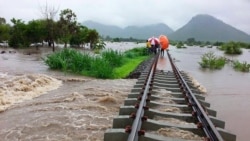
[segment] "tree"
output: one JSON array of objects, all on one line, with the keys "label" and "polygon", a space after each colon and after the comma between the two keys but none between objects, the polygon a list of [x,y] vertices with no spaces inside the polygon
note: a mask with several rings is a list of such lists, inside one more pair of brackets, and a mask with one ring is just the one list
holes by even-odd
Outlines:
[{"label": "tree", "polygon": [[84,26],[80,26],[79,24],[79,30],[77,30],[76,34],[73,34],[70,40],[70,45],[77,45],[79,47],[87,42],[86,40],[88,32],[88,28]]},{"label": "tree", "polygon": [[9,40],[10,36],[10,29],[11,27],[8,23],[7,25],[5,19],[0,17],[0,42]]},{"label": "tree", "polygon": [[29,41],[29,42],[34,43],[42,42],[43,40],[44,39],[45,39],[47,35],[46,32],[46,21],[44,20],[34,20],[32,21],[31,21],[27,24],[26,35]]},{"label": "tree", "polygon": [[66,10],[62,10],[60,14],[60,20],[58,22],[59,26],[61,30],[60,35],[61,40],[64,42],[64,46],[67,47],[67,44],[70,40],[73,35],[76,34],[79,29],[79,26],[77,26],[76,15],[71,9],[64,9]]},{"label": "tree", "polygon": [[191,46],[196,44],[196,42],[195,38],[188,38],[186,42],[186,44]]},{"label": "tree", "polygon": [[46,4],[44,7],[45,8],[41,8],[41,12],[43,17],[46,21],[46,33],[47,35],[45,39],[48,43],[49,46],[53,45],[53,52],[55,51],[54,42],[54,41],[56,37],[55,30],[56,32],[55,28],[56,30],[54,19],[58,11],[59,10],[54,8],[56,7],[49,7],[47,3]]},{"label": "tree", "polygon": [[221,46],[225,43],[217,41],[212,45],[217,46]]},{"label": "tree", "polygon": [[86,41],[90,43],[90,49],[94,49],[94,44],[98,42],[99,37],[99,33],[94,29],[89,29],[88,32],[86,39]]},{"label": "tree", "polygon": [[112,39],[108,34],[105,38],[106,41],[111,41]]},{"label": "tree", "polygon": [[5,24],[6,24],[6,22],[5,18],[0,17],[0,25]]},{"label": "tree", "polygon": [[24,22],[19,19],[17,19],[13,18],[12,20],[11,18],[11,22],[15,25],[11,28],[10,34],[10,38],[9,45],[15,48],[27,46],[29,45],[29,43],[26,36],[26,31],[27,27]]},{"label": "tree", "polygon": [[99,38],[93,49],[100,50],[105,49],[106,44],[105,43],[102,39]]},{"label": "tree", "polygon": [[120,38],[117,37],[113,39],[113,42],[120,42]]}]

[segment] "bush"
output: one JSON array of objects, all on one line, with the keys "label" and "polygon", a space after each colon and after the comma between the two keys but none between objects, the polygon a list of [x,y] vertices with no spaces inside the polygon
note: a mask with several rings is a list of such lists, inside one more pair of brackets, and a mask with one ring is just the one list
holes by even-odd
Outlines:
[{"label": "bush", "polygon": [[184,46],[185,45],[181,42],[178,42],[176,47],[179,48],[183,48]]},{"label": "bush", "polygon": [[219,47],[219,49],[224,50],[226,54],[241,54],[242,52],[240,44],[235,42],[228,42],[230,43],[226,43]]},{"label": "bush", "polygon": [[249,72],[250,70],[250,64],[249,64],[246,62],[245,61],[243,62],[242,63],[237,60],[235,61],[233,61],[233,67],[236,71],[237,70],[244,72]]},{"label": "bush", "polygon": [[223,57],[219,57],[215,56],[213,52],[210,52],[203,54],[201,58],[203,60],[200,62],[199,63],[202,68],[217,69],[222,69],[220,68],[224,67],[225,63],[226,63],[226,59]]}]

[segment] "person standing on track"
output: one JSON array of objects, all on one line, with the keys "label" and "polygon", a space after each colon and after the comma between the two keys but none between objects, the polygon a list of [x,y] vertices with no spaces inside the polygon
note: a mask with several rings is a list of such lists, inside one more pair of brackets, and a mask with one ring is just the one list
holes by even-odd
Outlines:
[{"label": "person standing on track", "polygon": [[156,45],[154,40],[153,40],[149,43],[151,43],[151,48],[155,55],[157,53],[156,48],[156,46],[154,45]]},{"label": "person standing on track", "polygon": [[161,50],[161,55],[164,56],[164,51],[168,49],[169,44],[169,40],[168,39],[165,35],[162,35],[159,37]]},{"label": "person standing on track", "polygon": [[148,50],[149,55],[152,51],[151,45],[150,41],[146,40],[146,46]]}]

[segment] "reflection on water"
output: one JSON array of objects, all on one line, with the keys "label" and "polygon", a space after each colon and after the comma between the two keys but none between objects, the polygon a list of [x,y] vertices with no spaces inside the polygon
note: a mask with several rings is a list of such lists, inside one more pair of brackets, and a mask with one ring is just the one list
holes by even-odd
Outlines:
[{"label": "reflection on water", "polygon": [[[82,76],[77,76],[56,71],[49,70],[42,60],[47,54],[51,53],[51,48],[43,48],[38,51],[34,50],[27,51],[25,50],[17,50],[16,53],[9,53],[8,51],[4,54],[0,54],[0,79],[4,79],[7,75],[16,78],[21,77],[30,82],[29,75],[34,75],[43,74],[44,77],[55,78],[62,82],[62,86],[38,97],[12,106],[7,111],[0,113],[0,139],[4,139],[4,141],[27,140],[103,140],[103,134],[107,128],[111,127],[113,118],[118,113],[119,107],[123,102],[136,80],[98,80]],[[227,56],[215,48],[208,48],[192,47],[184,49],[177,49],[170,45],[170,53],[179,69],[188,73],[198,81],[202,85],[206,88],[207,94],[207,101],[211,103],[211,108],[217,111],[217,117],[226,122],[226,129],[236,134],[239,141],[248,139],[248,132],[249,122],[244,122],[250,118],[250,114],[246,107],[250,107],[250,99],[249,88],[250,73],[244,73],[233,70],[229,63],[221,70],[206,70],[200,69],[198,62],[200,61],[201,55],[209,51],[213,51],[217,55],[225,56],[230,59],[236,59],[250,63],[250,52],[244,49],[242,55],[232,56]],[[130,43],[107,43],[107,48],[112,48],[123,51],[136,46],[145,46],[144,43],[140,44]],[[169,64],[166,55],[158,61],[162,64],[159,69],[164,69],[164,63],[167,68]],[[0,88],[6,87],[2,80]],[[12,79],[7,79],[12,83]]]}]

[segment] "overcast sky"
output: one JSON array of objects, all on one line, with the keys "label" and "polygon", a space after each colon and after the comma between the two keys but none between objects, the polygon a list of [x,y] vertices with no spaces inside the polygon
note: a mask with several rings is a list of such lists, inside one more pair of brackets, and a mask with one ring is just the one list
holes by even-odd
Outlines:
[{"label": "overcast sky", "polygon": [[223,21],[228,24],[233,26],[249,34],[250,34],[250,0],[0,0],[0,17],[4,17],[9,23],[12,17],[26,21],[42,18],[40,9],[45,7],[46,4],[51,7],[59,8],[58,16],[61,10],[68,8],[76,13],[78,22],[82,22],[87,20],[91,20],[105,24],[110,24],[122,27],[132,25],[136,25],[138,26],[158,23],[162,22],[166,24],[174,30],[176,30],[184,25],[194,16],[198,14],[208,14]]}]

